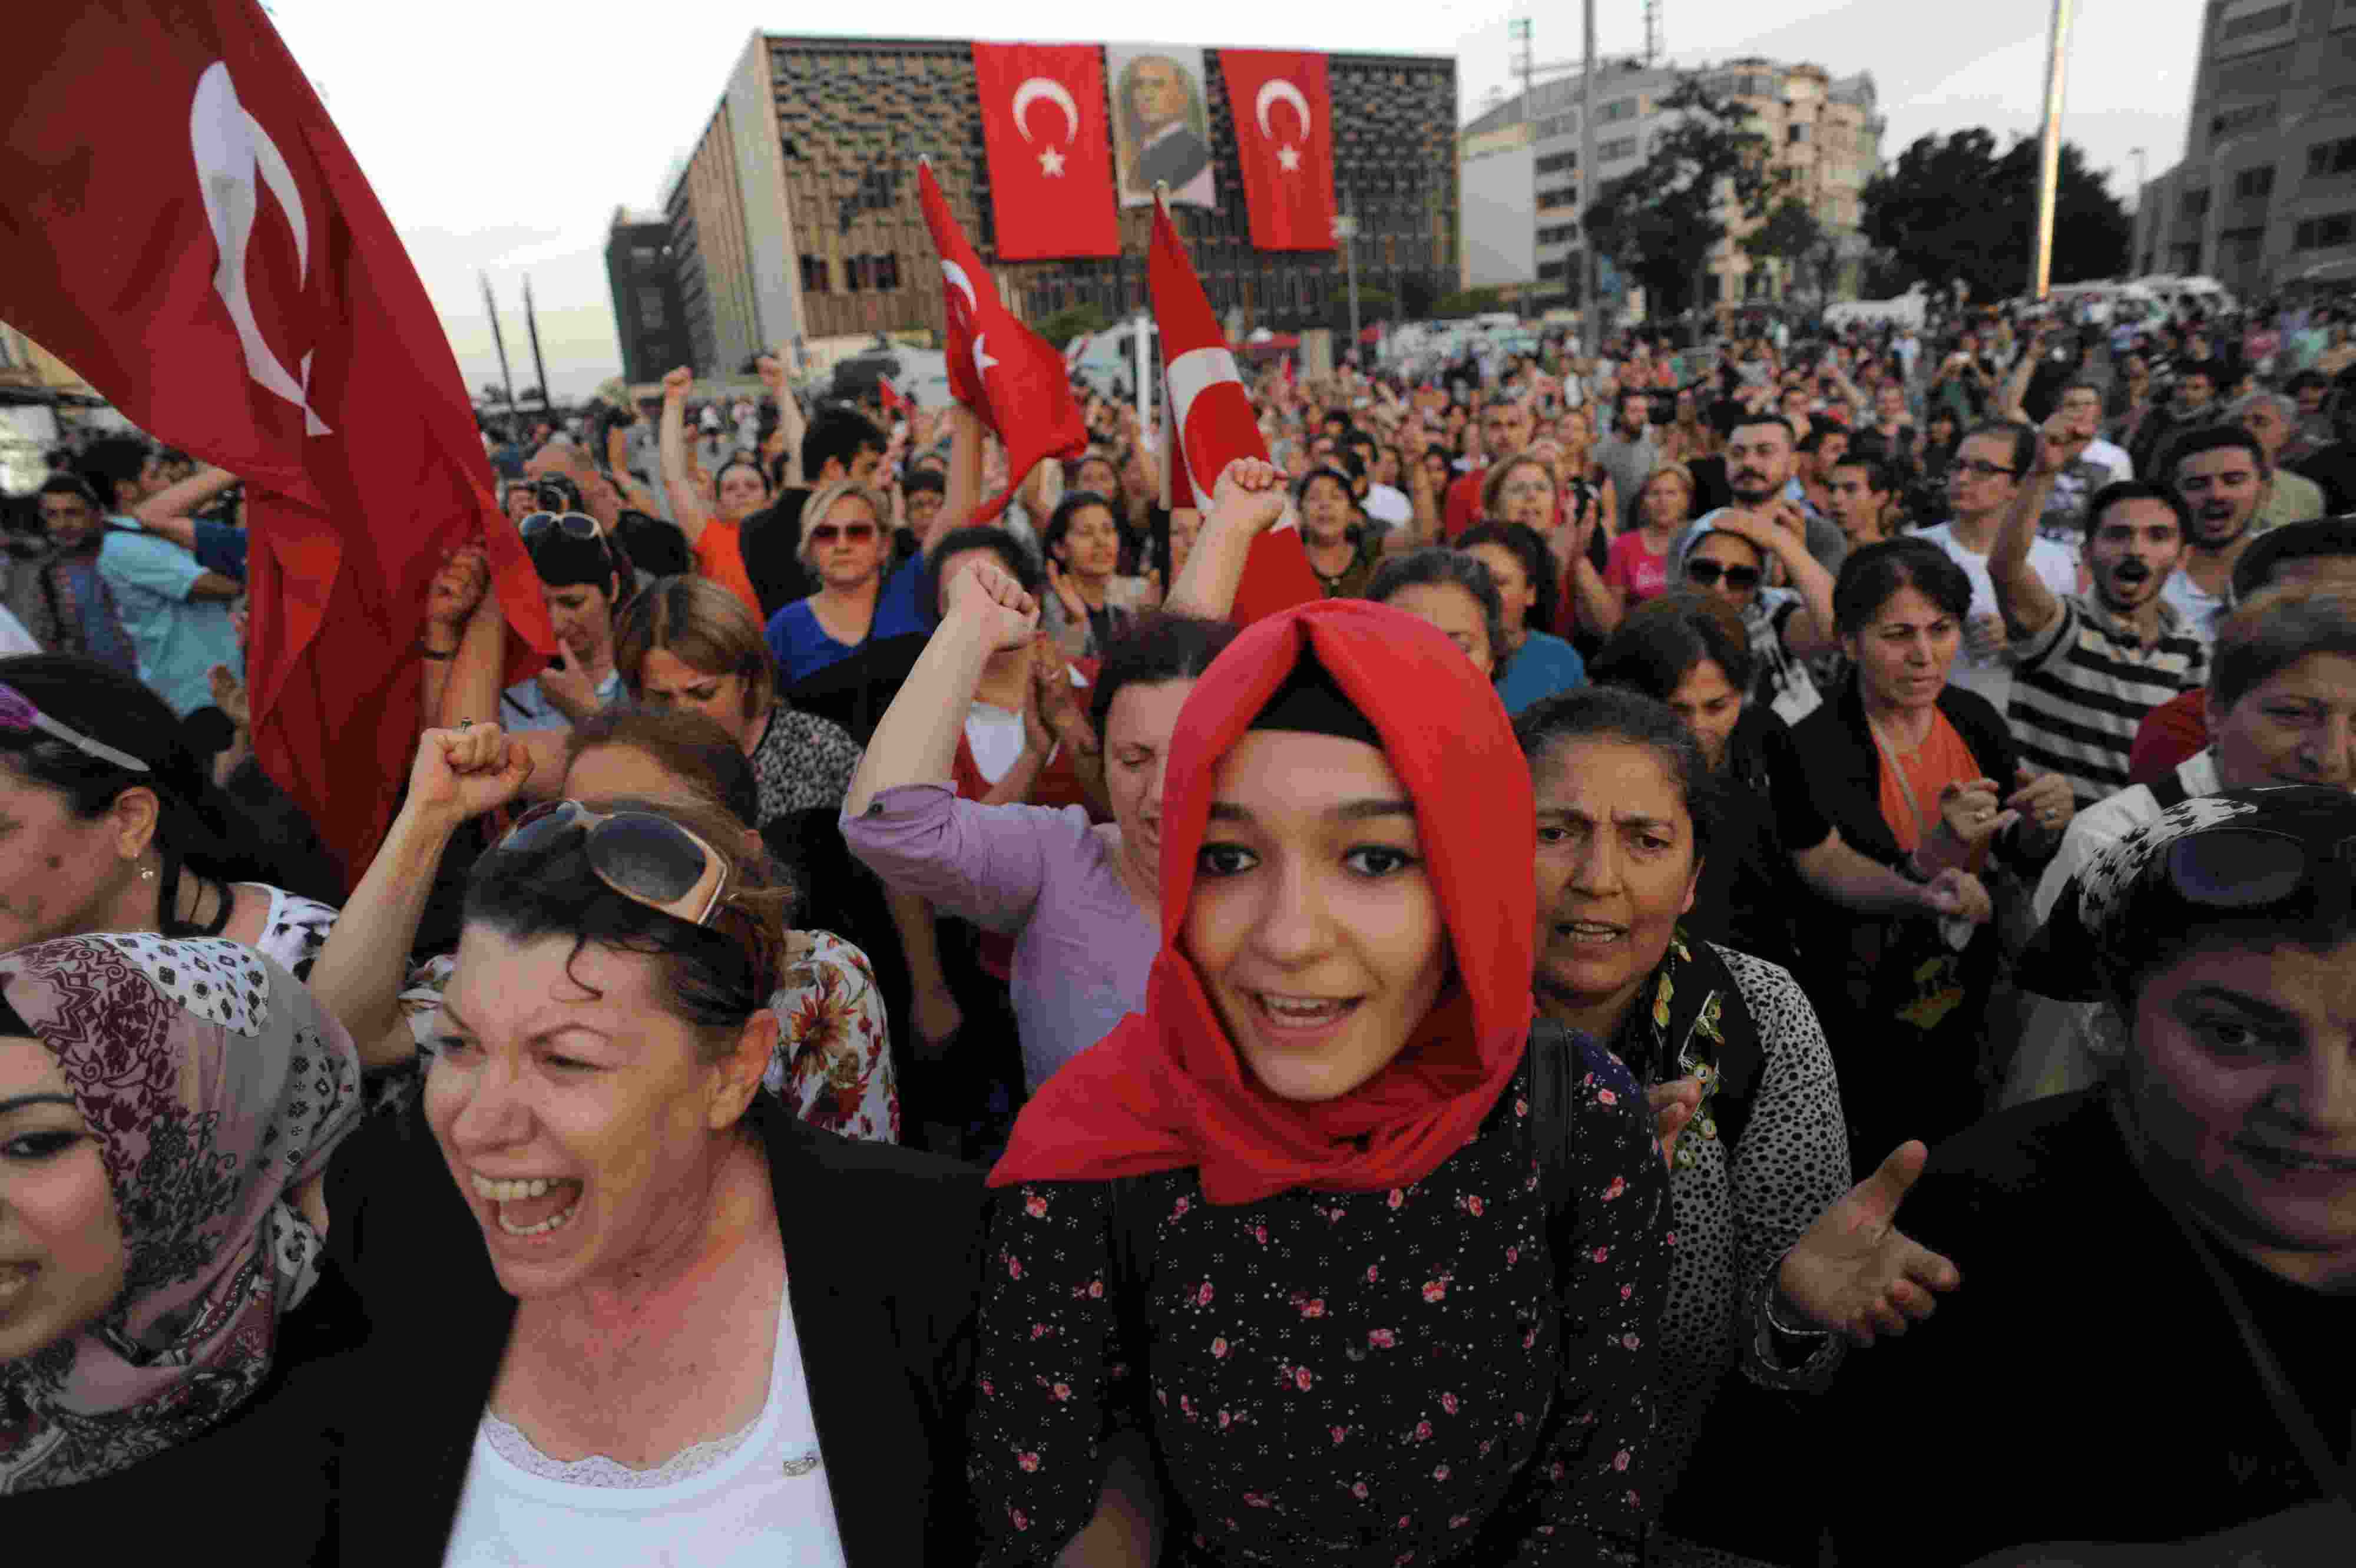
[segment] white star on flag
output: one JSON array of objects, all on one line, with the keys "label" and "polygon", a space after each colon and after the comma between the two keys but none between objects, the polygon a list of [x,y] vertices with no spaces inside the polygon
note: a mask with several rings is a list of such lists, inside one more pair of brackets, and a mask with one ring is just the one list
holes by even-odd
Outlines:
[{"label": "white star on flag", "polygon": [[1301,155],[1297,149],[1288,144],[1279,147],[1277,155],[1281,168],[1287,172],[1296,172],[1301,167]]},{"label": "white star on flag", "polygon": [[986,374],[987,370],[1000,364],[999,360],[987,355],[986,349],[986,336],[976,336],[973,347],[973,356],[977,375]]},{"label": "white star on flag", "polygon": [[1039,158],[1044,177],[1059,177],[1064,173],[1065,156],[1052,146],[1040,152]]}]

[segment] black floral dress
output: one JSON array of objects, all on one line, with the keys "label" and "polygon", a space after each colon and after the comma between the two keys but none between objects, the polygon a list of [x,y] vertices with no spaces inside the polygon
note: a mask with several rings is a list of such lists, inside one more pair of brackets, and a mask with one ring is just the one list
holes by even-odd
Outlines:
[{"label": "black floral dress", "polygon": [[[1419,1183],[1383,1192],[1287,1191],[1248,1205],[1211,1205],[1191,1167],[1123,1182],[1038,1183],[1000,1193],[988,1247],[970,1470],[987,1564],[1049,1563],[1097,1507],[1101,1440],[1121,1426],[1147,1431],[1167,1487],[1164,1561],[1184,1564],[1457,1564],[1633,1563],[1654,1501],[1644,1467],[1655,1335],[1675,1236],[1666,1227],[1666,1179],[1637,1086],[1614,1058],[1603,1066],[1583,1077],[1570,1146],[1569,1297],[1562,1317],[1548,1308],[1557,1280],[1530,1119],[1526,1060],[1477,1135]],[[1141,1291],[1123,1293],[1125,1256],[1139,1258]]]}]

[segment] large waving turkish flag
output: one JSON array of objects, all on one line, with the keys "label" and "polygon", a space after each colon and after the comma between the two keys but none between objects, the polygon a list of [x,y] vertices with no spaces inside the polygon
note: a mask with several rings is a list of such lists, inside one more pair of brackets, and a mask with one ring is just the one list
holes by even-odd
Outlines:
[{"label": "large waving turkish flag", "polygon": [[[1209,509],[1217,480],[1229,463],[1241,458],[1268,459],[1268,449],[1232,352],[1171,220],[1166,205],[1157,196],[1149,260],[1149,285],[1164,355],[1167,414],[1173,433],[1168,478],[1174,506]],[[1323,596],[1323,589],[1309,564],[1295,520],[1289,512],[1282,521],[1253,541],[1229,618],[1241,625]]]},{"label": "large waving turkish flag", "polygon": [[[145,431],[243,477],[250,494],[248,687],[257,753],[356,876],[390,815],[419,731],[419,643],[427,585],[450,547],[485,544],[510,628],[513,675],[539,666],[554,646],[538,582],[516,532],[492,503],[492,475],[448,340],[401,242],[327,113],[255,0],[79,0],[15,12],[0,69],[0,311],[73,367]],[[140,89],[94,106],[88,86],[130,69]]]},{"label": "large waving turkish flag", "polygon": [[1257,249],[1279,251],[1332,251],[1335,203],[1332,127],[1326,56],[1317,53],[1226,49],[1219,51],[1237,143],[1253,243]]},{"label": "large waving turkish flag", "polygon": [[990,274],[958,226],[927,159],[919,164],[920,207],[939,255],[948,328],[945,356],[952,396],[980,417],[1006,446],[1013,488],[978,509],[973,522],[996,518],[1033,467],[1049,456],[1077,457],[1087,446],[1087,428],[1061,355],[1004,307]]},{"label": "large waving turkish flag", "polygon": [[998,254],[1001,261],[1117,256],[1120,251],[1102,54],[1096,45],[986,44],[971,45],[992,189]]}]

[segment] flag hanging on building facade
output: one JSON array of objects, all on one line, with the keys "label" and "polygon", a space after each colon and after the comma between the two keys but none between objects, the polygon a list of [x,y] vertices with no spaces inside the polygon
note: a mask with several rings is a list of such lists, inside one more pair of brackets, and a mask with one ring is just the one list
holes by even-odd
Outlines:
[{"label": "flag hanging on building facade", "polygon": [[1120,250],[1102,56],[1097,46],[976,43],[971,46],[991,186],[998,256],[1002,262],[1119,255]]}]

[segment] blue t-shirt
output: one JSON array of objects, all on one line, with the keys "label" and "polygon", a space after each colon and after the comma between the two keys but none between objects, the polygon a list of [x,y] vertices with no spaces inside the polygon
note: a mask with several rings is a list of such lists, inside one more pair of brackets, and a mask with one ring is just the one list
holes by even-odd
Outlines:
[{"label": "blue t-shirt", "polygon": [[244,529],[230,524],[196,518],[194,524],[196,558],[206,569],[242,583],[246,576],[247,554],[247,535]]},{"label": "blue t-shirt", "polygon": [[190,589],[208,571],[188,550],[144,531],[127,518],[110,517],[98,564],[100,574],[114,596],[116,610],[137,654],[139,677],[181,716],[213,703],[209,671],[220,664],[241,675],[243,668],[227,599],[190,598]]},{"label": "blue t-shirt", "polygon": [[[821,628],[807,597],[786,605],[768,621],[765,639],[787,686],[798,682],[857,652],[857,648],[836,640]],[[879,594],[867,640],[871,642],[913,633],[924,633],[929,628],[929,618],[922,615],[919,589],[925,577],[921,554],[907,561],[885,581]]]},{"label": "blue t-shirt", "polygon": [[96,555],[64,556],[59,564],[73,601],[73,609],[84,650],[88,656],[134,679],[140,674],[136,651],[106,607],[111,594],[99,572]]},{"label": "blue t-shirt", "polygon": [[1568,641],[1547,634],[1534,632],[1527,634],[1522,647],[1513,655],[1497,684],[1500,695],[1509,714],[1517,714],[1540,700],[1583,684],[1586,679],[1582,658]]},{"label": "blue t-shirt", "polygon": [[[504,730],[510,733],[537,730],[566,730],[573,723],[548,700],[535,675],[503,690],[498,721]],[[624,695],[624,685],[617,669],[596,687],[596,695],[601,707],[611,705]]]}]

